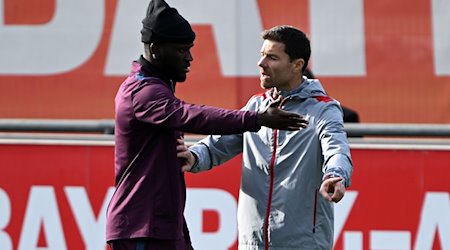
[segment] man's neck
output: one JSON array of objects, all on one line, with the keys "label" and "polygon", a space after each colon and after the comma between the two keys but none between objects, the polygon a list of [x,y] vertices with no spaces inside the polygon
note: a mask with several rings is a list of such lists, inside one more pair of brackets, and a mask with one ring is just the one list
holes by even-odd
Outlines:
[{"label": "man's neck", "polygon": [[293,90],[298,88],[303,82],[303,77],[299,77],[301,78],[295,78],[295,80],[292,80],[288,86],[287,88],[280,89],[276,87],[274,89],[277,91],[282,91],[289,92]]}]

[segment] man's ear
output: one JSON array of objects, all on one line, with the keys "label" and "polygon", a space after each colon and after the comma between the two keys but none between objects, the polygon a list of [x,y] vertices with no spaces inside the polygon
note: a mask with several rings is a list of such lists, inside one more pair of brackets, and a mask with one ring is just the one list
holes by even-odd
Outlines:
[{"label": "man's ear", "polygon": [[155,43],[151,43],[149,46],[150,55],[152,58],[152,59],[156,60],[159,56],[159,49],[160,51],[159,45]]},{"label": "man's ear", "polygon": [[295,59],[294,61],[294,65],[293,65],[295,73],[296,72],[302,72],[304,64],[305,64],[305,60],[302,58],[298,58],[300,59]]}]

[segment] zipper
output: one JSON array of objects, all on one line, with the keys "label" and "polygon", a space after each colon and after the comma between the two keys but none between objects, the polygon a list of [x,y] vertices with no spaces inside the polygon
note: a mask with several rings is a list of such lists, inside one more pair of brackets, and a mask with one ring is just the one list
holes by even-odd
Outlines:
[{"label": "zipper", "polygon": [[271,206],[274,181],[274,166],[276,157],[277,143],[278,130],[276,128],[273,132],[274,141],[273,145],[273,149],[272,158],[269,166],[270,180],[269,193],[268,198],[268,202],[266,212],[264,227],[264,232],[265,236],[264,243],[264,249],[267,250],[269,249],[269,221]]},{"label": "zipper", "polygon": [[[267,250],[269,249],[269,220],[271,208],[272,201],[272,197],[274,185],[274,171],[276,156],[277,151],[278,135],[278,129],[274,129],[273,132],[273,149],[271,161],[269,167],[270,182],[269,189],[267,206],[265,218],[264,223],[264,249]],[[279,107],[281,110],[281,108],[287,100],[288,99],[284,99],[280,104]]]}]

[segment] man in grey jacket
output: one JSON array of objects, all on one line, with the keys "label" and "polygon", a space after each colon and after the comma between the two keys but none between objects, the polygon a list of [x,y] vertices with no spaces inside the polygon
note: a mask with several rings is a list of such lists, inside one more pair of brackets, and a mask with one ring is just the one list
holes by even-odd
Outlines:
[{"label": "man in grey jacket", "polygon": [[[309,121],[308,127],[295,131],[285,131],[264,127],[258,131],[232,135],[211,135],[190,148],[192,154],[186,153],[185,157],[192,166],[190,172],[200,172],[221,164],[243,152],[242,175],[238,206],[239,250],[266,249],[280,250],[295,249],[333,249],[333,223],[334,217],[333,202],[339,202],[343,197],[346,189],[349,185],[353,168],[346,134],[344,130],[342,109],[337,101],[328,96],[318,80],[303,77],[303,72],[306,68],[310,57],[310,42],[303,32],[291,26],[278,26],[263,32],[262,37],[264,41],[259,62],[261,87],[267,90],[264,94],[252,96],[243,110],[259,111],[264,109],[280,95],[284,98],[280,108],[300,114]],[[184,169],[189,170],[190,165]]]}]

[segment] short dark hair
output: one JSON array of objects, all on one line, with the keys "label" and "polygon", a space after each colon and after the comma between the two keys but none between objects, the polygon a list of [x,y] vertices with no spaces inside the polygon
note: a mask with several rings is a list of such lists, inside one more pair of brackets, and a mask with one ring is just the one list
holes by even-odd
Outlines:
[{"label": "short dark hair", "polygon": [[279,42],[283,43],[285,46],[285,51],[290,57],[291,61],[300,58],[304,59],[305,63],[302,69],[303,72],[307,68],[311,53],[310,42],[308,38],[305,33],[296,28],[292,26],[286,25],[282,25],[280,26],[276,26],[270,29],[263,31],[262,35],[262,39],[267,40]]}]

